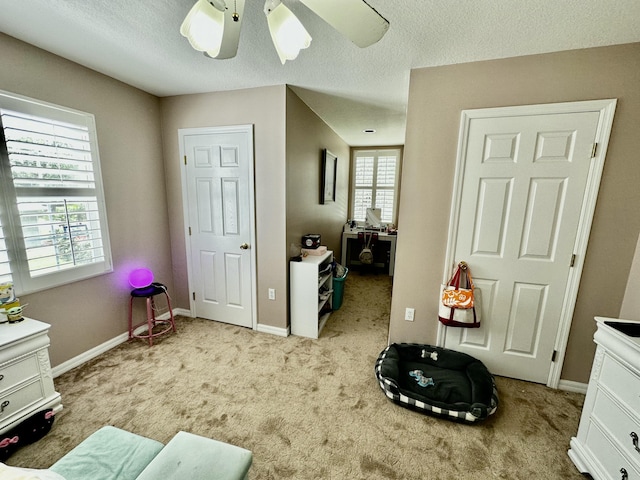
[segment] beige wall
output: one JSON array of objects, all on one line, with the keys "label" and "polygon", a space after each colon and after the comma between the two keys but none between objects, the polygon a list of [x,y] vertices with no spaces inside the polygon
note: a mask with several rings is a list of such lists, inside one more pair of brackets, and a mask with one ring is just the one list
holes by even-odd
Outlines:
[{"label": "beige wall", "polygon": [[[640,230],[640,217],[637,213],[640,195],[637,184],[640,177],[640,136],[637,129],[640,121],[640,43],[619,46],[589,49],[414,70],[411,74],[400,205],[401,226],[398,238],[390,332],[390,340],[435,343],[437,327],[437,292],[442,279],[460,114],[465,109],[617,98],[618,103],[571,331],[561,379],[587,383],[595,347],[591,339],[595,329],[593,319],[595,315],[618,316]],[[405,307],[416,307],[416,320],[410,323],[403,320]]]},{"label": "beige wall", "polygon": [[635,320],[640,320],[640,246],[640,236],[636,248],[635,253],[622,305],[620,312],[620,317],[624,319]]},{"label": "beige wall", "polygon": [[[285,190],[285,111],[286,89],[285,85],[234,91],[161,98],[163,145],[166,175],[175,294],[177,306],[189,308],[188,287],[181,179],[178,138],[178,129],[189,128],[250,124],[254,125],[254,144],[257,271],[258,323],[284,329],[287,325],[287,277],[288,253],[286,245]],[[276,288],[276,301],[268,300],[268,288]]]},{"label": "beige wall", "polygon": [[[7,36],[0,34],[0,89],[95,114],[113,260],[114,272],[64,286],[21,297],[27,315],[51,324],[51,359],[53,367],[83,353],[127,331],[127,312],[130,288],[127,282],[128,271],[139,266],[147,266],[153,269],[157,279],[173,290],[168,224],[160,132],[160,104],[156,97]],[[144,315],[140,308],[135,312]]]},{"label": "beige wall", "polygon": [[[334,256],[339,260],[341,253],[341,234],[348,215],[348,202],[350,162],[349,146],[312,111],[291,90],[287,89],[287,107],[286,148],[287,152],[286,187],[287,245],[300,245],[302,235],[309,233],[320,233],[322,237],[322,244],[334,251]],[[338,166],[336,186],[336,201],[320,205],[321,167],[321,152],[325,148],[338,157]]]}]

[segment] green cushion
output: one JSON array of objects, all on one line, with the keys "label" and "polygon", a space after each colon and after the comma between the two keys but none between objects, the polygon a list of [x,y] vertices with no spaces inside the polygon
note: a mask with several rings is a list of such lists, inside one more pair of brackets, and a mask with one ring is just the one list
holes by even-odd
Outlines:
[{"label": "green cushion", "polygon": [[135,480],[156,455],[163,449],[163,444],[154,440],[131,433],[111,426],[105,426],[94,433],[56,463],[50,467],[51,470],[61,475],[67,480]]},{"label": "green cushion", "polygon": [[246,477],[252,462],[252,453],[248,450],[225,443],[185,432],[178,432],[139,476],[137,480],[168,480],[241,480]]}]

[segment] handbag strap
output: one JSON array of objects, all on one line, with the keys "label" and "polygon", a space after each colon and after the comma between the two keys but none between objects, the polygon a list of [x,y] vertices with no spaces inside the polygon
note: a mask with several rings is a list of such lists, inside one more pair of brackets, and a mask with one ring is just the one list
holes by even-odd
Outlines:
[{"label": "handbag strap", "polygon": [[456,288],[456,289],[459,288],[460,278],[460,268],[456,266],[456,270],[447,284],[448,286],[452,286]]},{"label": "handbag strap", "polygon": [[462,288],[474,289],[474,286],[472,278],[470,269],[467,263],[461,260],[458,264],[454,273],[451,278],[447,284],[448,286],[452,286],[456,288],[460,288],[460,283],[461,275],[465,274],[466,286]]},{"label": "handbag strap", "polygon": [[470,289],[474,289],[474,286],[470,270],[468,267],[465,270],[466,278],[467,282],[467,286],[466,288]]}]

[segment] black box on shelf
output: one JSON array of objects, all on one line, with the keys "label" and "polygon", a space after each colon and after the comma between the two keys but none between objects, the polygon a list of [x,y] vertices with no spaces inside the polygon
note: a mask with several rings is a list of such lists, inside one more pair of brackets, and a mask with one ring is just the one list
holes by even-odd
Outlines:
[{"label": "black box on shelf", "polygon": [[319,247],[321,243],[321,234],[307,234],[302,237],[302,247],[309,249],[315,249]]}]

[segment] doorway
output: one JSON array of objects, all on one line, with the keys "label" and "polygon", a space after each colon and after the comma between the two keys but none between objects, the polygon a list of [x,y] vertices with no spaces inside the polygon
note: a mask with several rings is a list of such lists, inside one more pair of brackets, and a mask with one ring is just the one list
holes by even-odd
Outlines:
[{"label": "doorway", "polygon": [[482,302],[482,324],[478,330],[439,326],[438,345],[465,352],[481,360],[494,374],[541,383],[556,388],[558,384],[585,255],[616,102],[612,100],[595,101],[463,111],[462,117],[444,278],[449,277],[455,264],[463,259],[470,265]]},{"label": "doorway", "polygon": [[256,278],[253,126],[240,126],[185,129],[179,130],[180,155],[183,160],[182,171],[182,182],[191,315],[250,328],[256,329]]}]

